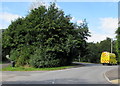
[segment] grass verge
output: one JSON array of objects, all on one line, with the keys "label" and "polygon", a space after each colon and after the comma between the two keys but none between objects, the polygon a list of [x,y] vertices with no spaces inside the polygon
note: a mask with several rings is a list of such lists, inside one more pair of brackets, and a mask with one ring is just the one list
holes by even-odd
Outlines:
[{"label": "grass verge", "polygon": [[3,71],[48,71],[59,70],[71,68],[81,67],[85,65],[74,63],[70,64],[72,65],[66,66],[57,67],[47,68],[36,68],[27,66],[21,67],[11,67],[11,65],[8,66],[1,69],[0,70]]},{"label": "grass verge", "polygon": [[73,66],[64,66],[60,67],[46,68],[40,68],[26,67],[13,67],[10,66],[3,68],[2,71],[47,71],[58,70],[70,68],[75,67]]}]

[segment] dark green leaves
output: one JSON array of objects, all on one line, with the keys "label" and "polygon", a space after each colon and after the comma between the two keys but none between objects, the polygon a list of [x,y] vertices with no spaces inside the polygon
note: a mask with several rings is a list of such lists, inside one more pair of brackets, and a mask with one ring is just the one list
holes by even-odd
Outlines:
[{"label": "dark green leaves", "polygon": [[116,49],[119,57],[118,60],[119,64],[120,62],[120,28],[119,26],[116,32],[117,36],[116,35],[117,40]]}]

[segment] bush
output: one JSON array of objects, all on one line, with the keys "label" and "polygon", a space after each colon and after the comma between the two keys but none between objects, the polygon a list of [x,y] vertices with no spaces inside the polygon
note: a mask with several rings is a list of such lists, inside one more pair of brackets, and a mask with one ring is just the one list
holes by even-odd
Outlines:
[{"label": "bush", "polygon": [[10,52],[10,59],[14,61],[15,61],[17,67],[18,66],[28,65],[29,63],[30,58],[29,58],[32,53],[33,53],[34,49],[33,47],[29,46],[26,46],[19,48],[15,50],[15,49]]},{"label": "bush", "polygon": [[34,67],[51,67],[60,66],[61,64],[61,59],[58,59],[60,58],[56,56],[58,56],[57,53],[56,53],[53,51],[47,51],[47,48],[37,48],[33,55],[31,55],[30,60],[30,65]]}]

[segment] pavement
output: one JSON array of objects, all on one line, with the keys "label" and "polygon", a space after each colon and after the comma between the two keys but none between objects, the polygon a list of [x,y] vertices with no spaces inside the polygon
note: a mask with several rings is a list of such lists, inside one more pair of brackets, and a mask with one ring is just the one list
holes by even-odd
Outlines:
[{"label": "pavement", "polygon": [[106,72],[105,75],[108,81],[113,84],[120,84],[120,75],[119,71],[120,73],[120,68],[119,67],[114,69],[113,69]]}]

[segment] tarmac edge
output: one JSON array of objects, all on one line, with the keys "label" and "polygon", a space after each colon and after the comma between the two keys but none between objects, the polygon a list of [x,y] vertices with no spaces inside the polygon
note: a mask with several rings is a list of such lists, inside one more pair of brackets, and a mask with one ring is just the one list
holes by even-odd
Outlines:
[{"label": "tarmac edge", "polygon": [[105,78],[109,83],[113,84],[112,81],[111,82],[107,76],[106,77],[106,72],[103,74]]}]

